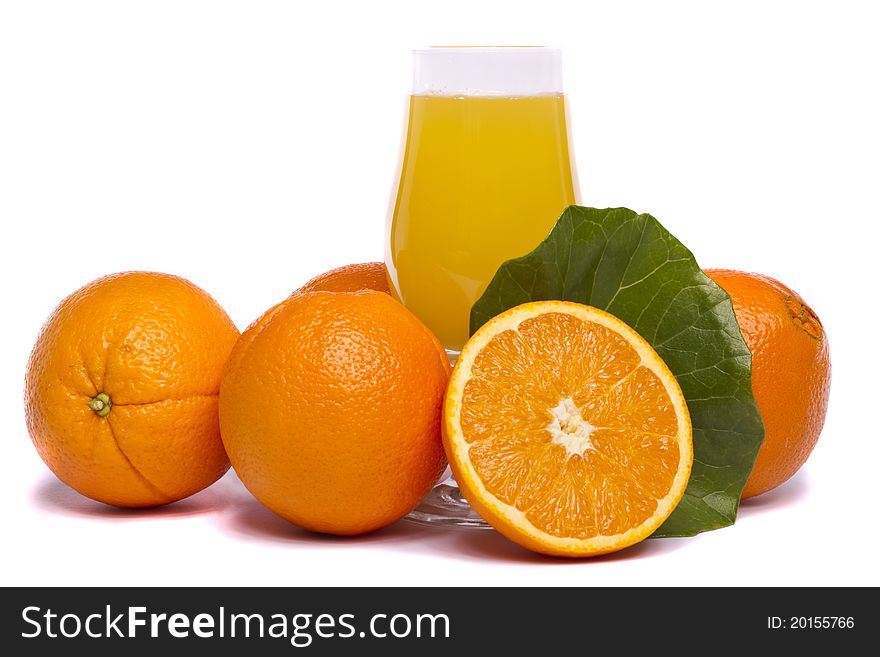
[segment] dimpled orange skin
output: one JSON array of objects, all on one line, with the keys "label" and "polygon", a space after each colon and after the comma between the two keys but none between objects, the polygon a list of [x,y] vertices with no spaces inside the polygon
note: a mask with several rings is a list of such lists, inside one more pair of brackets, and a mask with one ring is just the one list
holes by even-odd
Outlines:
[{"label": "dimpled orange skin", "polygon": [[273,512],[295,524],[312,531],[350,536],[371,531],[396,521],[412,510],[441,475],[446,463],[440,433],[442,399],[451,368],[435,337],[417,318],[389,295],[372,290],[355,293],[314,292],[298,294],[274,307],[247,329],[234,349],[221,386],[220,417],[223,440],[235,471],[252,494]]},{"label": "dimpled orange skin", "polygon": [[791,478],[808,458],[820,436],[825,418],[830,390],[831,368],[828,339],[817,316],[798,294],[778,281],[763,275],[730,270],[709,269],[704,272],[729,294],[743,335],[752,353],[752,386],[765,429],[765,438],[743,493],[743,498],[753,497],[773,489]]},{"label": "dimpled orange skin", "polygon": [[[240,333],[221,307],[204,291],[184,279],[159,273],[131,272],[108,276],[92,282],[66,298],[46,321],[31,355],[26,373],[25,400],[28,431],[41,457],[58,478],[87,497],[120,507],[149,507],[173,502],[198,492],[220,478],[229,466],[220,437],[217,407],[220,382],[227,358]],[[93,401],[103,393],[110,402],[109,406]],[[90,404],[104,409],[100,415]]]},{"label": "dimpled orange skin", "polygon": [[[314,277],[290,296],[292,296],[305,292],[325,291],[330,292],[356,292],[372,290],[392,295],[387,275],[387,269],[384,263],[378,262],[353,264],[339,267]],[[445,350],[438,340],[437,344],[444,358],[448,358]]]},{"label": "dimpled orange skin", "polygon": [[313,278],[294,293],[319,291],[340,292],[355,292],[363,290],[374,290],[391,295],[385,263],[380,262],[372,262],[347,265],[331,270]]}]

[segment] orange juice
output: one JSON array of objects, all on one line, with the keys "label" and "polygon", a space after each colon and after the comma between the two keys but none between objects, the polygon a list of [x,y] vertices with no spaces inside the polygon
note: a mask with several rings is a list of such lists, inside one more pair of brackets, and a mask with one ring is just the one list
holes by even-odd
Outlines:
[{"label": "orange juice", "polygon": [[546,237],[563,209],[576,201],[568,135],[565,97],[560,92],[530,96],[506,96],[412,95],[410,101],[407,138],[396,199],[390,218],[386,260],[394,294],[429,326],[448,350],[459,351],[469,336],[470,309],[504,261],[528,253]]}]

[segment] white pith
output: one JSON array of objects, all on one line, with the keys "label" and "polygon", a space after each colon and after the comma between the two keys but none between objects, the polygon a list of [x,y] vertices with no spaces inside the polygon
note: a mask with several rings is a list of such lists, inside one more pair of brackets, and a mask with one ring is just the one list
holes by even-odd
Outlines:
[{"label": "white pith", "polygon": [[590,439],[591,434],[596,428],[583,418],[580,411],[572,399],[567,397],[560,400],[557,406],[548,410],[553,419],[546,429],[551,435],[552,442],[565,448],[568,459],[576,455],[581,456],[589,449],[594,449]]}]

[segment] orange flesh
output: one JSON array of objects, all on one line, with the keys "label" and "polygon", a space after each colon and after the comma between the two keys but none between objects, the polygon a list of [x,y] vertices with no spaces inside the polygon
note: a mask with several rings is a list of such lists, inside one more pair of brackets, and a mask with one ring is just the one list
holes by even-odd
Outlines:
[{"label": "orange flesh", "polygon": [[553,536],[586,539],[601,535],[617,535],[641,524],[654,514],[658,501],[669,493],[679,465],[678,426],[674,406],[658,376],[640,364],[639,354],[617,333],[600,325],[565,314],[548,313],[521,322],[516,330],[506,330],[493,337],[476,357],[462,398],[461,427],[472,465],[487,489],[501,501],[520,510],[535,527]]}]

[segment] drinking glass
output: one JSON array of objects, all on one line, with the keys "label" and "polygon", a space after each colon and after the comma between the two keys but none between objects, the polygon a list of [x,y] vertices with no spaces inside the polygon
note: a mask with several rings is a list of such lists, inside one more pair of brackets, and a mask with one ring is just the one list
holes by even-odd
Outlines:
[{"label": "drinking glass", "polygon": [[[453,361],[469,336],[470,309],[504,261],[529,253],[546,237],[564,208],[577,202],[577,186],[570,145],[566,98],[562,91],[561,50],[539,47],[469,47],[465,48],[432,48],[414,51],[413,89],[409,101],[406,141],[388,224],[385,261],[394,295],[436,334]],[[452,477],[441,481],[409,517],[422,523],[486,526],[462,498]]]}]

